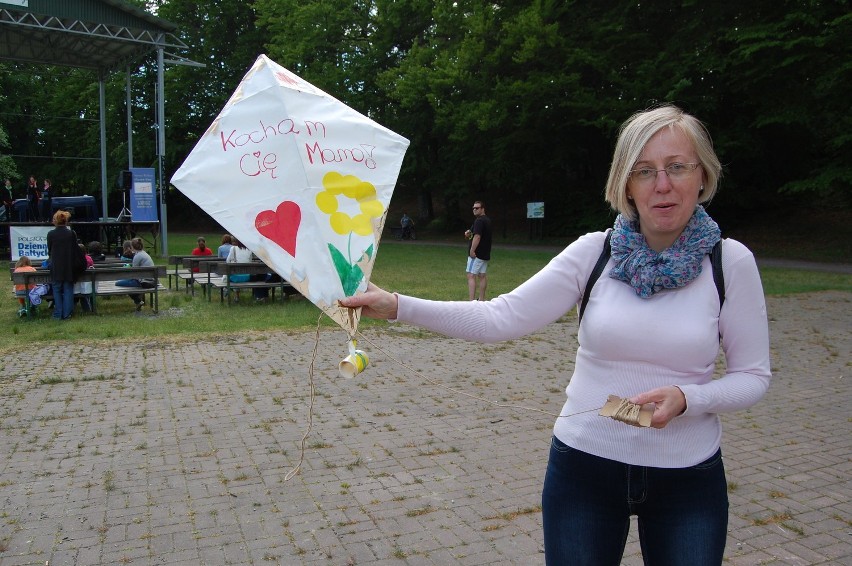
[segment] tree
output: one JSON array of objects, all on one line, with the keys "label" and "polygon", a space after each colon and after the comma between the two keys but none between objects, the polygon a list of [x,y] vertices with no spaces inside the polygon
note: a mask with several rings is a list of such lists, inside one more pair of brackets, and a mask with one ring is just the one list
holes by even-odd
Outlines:
[{"label": "tree", "polygon": [[[240,81],[258,56],[264,52],[264,33],[256,26],[255,3],[251,0],[236,2],[198,2],[186,0],[170,0],[161,6],[158,15],[179,25],[181,39],[192,48],[187,58],[205,64],[203,68],[192,66],[169,66],[165,75],[166,150],[165,159],[166,178],[170,177],[179,167],[236,89]],[[200,217],[206,217],[202,211],[177,191],[168,191],[170,217],[177,222],[190,222]],[[154,68],[149,68],[147,81],[153,80]]]},{"label": "tree", "polygon": [[759,183],[771,192],[810,194],[821,199],[843,198],[848,206],[852,177],[852,122],[847,95],[851,86],[852,62],[849,38],[852,33],[852,16],[845,1],[788,1],[780,3],[764,1],[744,4],[735,24],[726,28],[722,39],[731,53],[724,72],[738,79],[730,82],[730,99],[743,118],[737,131],[747,143],[738,147],[747,154],[737,172],[748,183]]},{"label": "tree", "polygon": [[[763,209],[768,196],[782,205],[829,203],[848,211],[852,183],[851,116],[845,98],[850,86],[852,16],[842,0],[766,0],[708,5],[697,0],[663,0],[649,3],[578,0],[278,0],[196,3],[188,0],[156,1],[158,15],[175,23],[189,48],[188,58],[206,63],[205,69],[170,65],[166,73],[166,172],[170,177],[220,110],[258,54],[264,53],[310,82],[411,140],[397,188],[398,199],[418,198],[421,221],[437,216],[448,229],[466,223],[470,198],[483,198],[503,225],[523,223],[526,200],[546,201],[548,233],[571,235],[606,224],[610,214],[601,197],[619,124],[634,112],[661,103],[674,103],[706,122],[724,166],[724,184],[713,204],[713,216],[749,219],[743,212]],[[11,154],[48,156],[39,168],[82,188],[92,183],[98,152],[96,76],[66,69],[25,69],[6,63],[0,82],[5,99],[0,125],[8,135]],[[132,66],[134,156],[141,164],[155,155],[153,55]],[[123,74],[107,77],[108,162],[123,163],[127,156]],[[175,191],[168,198],[189,216],[197,210]],[[18,169],[29,170],[33,162],[15,158]],[[61,160],[62,155],[87,159]]]}]

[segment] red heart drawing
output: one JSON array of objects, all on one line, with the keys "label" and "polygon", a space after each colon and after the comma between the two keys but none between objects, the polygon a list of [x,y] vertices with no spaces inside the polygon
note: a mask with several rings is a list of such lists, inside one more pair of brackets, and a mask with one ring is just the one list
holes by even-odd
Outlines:
[{"label": "red heart drawing", "polygon": [[261,211],[256,217],[255,226],[260,233],[277,244],[295,258],[296,252],[296,238],[301,219],[301,211],[297,203],[290,201],[284,201],[278,205],[276,211],[268,210]]}]

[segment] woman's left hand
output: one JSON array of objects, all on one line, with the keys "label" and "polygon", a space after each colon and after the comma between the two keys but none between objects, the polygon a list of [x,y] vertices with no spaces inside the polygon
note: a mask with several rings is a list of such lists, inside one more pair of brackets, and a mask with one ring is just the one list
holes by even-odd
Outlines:
[{"label": "woman's left hand", "polygon": [[372,283],[369,283],[366,292],[342,299],[338,302],[342,306],[350,308],[362,307],[362,314],[368,317],[381,319],[392,320],[397,318],[398,308],[398,299],[397,295],[386,291],[378,287]]},{"label": "woman's left hand", "polygon": [[655,409],[652,418],[651,427],[662,429],[674,418],[683,413],[686,409],[687,405],[685,396],[681,390],[675,386],[667,386],[654,389],[637,395],[629,399],[630,402],[642,405],[649,403],[655,403]]}]

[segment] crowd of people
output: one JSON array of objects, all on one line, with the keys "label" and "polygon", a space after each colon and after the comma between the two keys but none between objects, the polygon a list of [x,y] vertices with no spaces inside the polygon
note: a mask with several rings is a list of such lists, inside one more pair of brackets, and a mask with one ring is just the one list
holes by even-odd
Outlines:
[{"label": "crowd of people", "polygon": [[[51,299],[52,317],[59,320],[69,320],[78,304],[83,312],[91,312],[91,281],[85,281],[80,275],[87,269],[94,269],[97,264],[103,264],[107,262],[102,243],[94,240],[85,245],[70,225],[71,214],[63,209],[53,213],[52,222],[54,226],[46,235],[48,257],[37,266],[50,271],[50,284],[15,284],[14,288],[19,304],[19,316],[23,317],[37,312],[44,296],[49,295]],[[116,251],[117,265],[130,266],[155,266],[154,261],[144,249],[144,244],[141,238],[123,241],[123,246]],[[38,270],[31,258],[25,255],[16,260],[13,273],[30,272]],[[150,288],[154,280],[136,279],[122,279],[115,282],[116,286]],[[130,295],[138,311],[145,305],[142,293]]]},{"label": "crowd of people", "polygon": [[[53,220],[52,200],[54,193],[50,179],[44,178],[40,184],[35,175],[30,175],[20,191],[16,191],[11,178],[5,178],[3,186],[0,190],[0,221],[9,222],[13,221],[26,222],[47,222]],[[16,215],[14,203],[16,199],[26,199],[26,207],[19,210]]]},{"label": "crowd of people", "polygon": [[[53,216],[54,229],[47,234],[48,258],[39,263],[39,267],[50,270],[52,282],[48,285],[30,285],[28,289],[22,284],[15,284],[15,293],[20,304],[19,316],[26,316],[27,294],[30,299],[30,308],[37,312],[41,296],[52,295],[53,318],[64,320],[71,319],[75,305],[79,303],[84,312],[91,311],[91,304],[86,295],[91,295],[91,283],[77,281],[77,276],[70,270],[77,255],[75,248],[79,247],[89,269],[108,260],[100,241],[91,241],[85,246],[70,227],[70,212],[58,210]],[[121,247],[116,248],[115,255],[119,265],[127,267],[150,267],[156,264],[145,249],[141,237],[123,241]],[[244,263],[253,261],[253,254],[243,243],[230,234],[224,234],[215,253],[216,257],[231,263]],[[282,280],[273,271],[265,274],[243,274],[231,276],[231,283],[248,282],[268,282],[273,284]],[[151,279],[118,279],[114,285],[121,287],[132,287],[149,288],[155,283]],[[213,256],[215,252],[206,245],[206,238],[202,236],[196,239],[197,246],[190,253],[194,256]],[[14,272],[36,271],[36,267],[28,256],[20,256],[15,265]],[[252,288],[253,298],[260,303],[269,297],[269,288]],[[138,312],[145,306],[144,294],[129,294]],[[239,291],[235,291],[234,301],[239,301]]]}]

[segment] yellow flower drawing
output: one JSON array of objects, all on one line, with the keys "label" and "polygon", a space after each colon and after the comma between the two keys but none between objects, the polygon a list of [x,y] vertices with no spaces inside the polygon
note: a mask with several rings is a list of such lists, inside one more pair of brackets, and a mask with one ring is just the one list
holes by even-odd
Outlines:
[{"label": "yellow flower drawing", "polygon": [[[352,235],[369,236],[373,234],[373,219],[381,218],[384,212],[384,206],[377,198],[376,189],[371,183],[364,181],[353,175],[342,175],[336,172],[329,172],[323,178],[323,186],[325,190],[316,195],[316,206],[324,213],[329,215],[330,226],[337,234],[349,236],[346,256],[330,242],[328,245],[329,251],[346,295],[350,296],[355,293],[364,276],[363,271],[357,264],[363,256],[372,257],[374,249],[373,242],[365,250],[358,250],[355,261],[352,260]],[[339,210],[338,196],[342,196],[359,202],[360,213],[353,216]]]},{"label": "yellow flower drawing", "polygon": [[[335,232],[342,235],[353,233],[362,236],[369,236],[373,231],[371,219],[381,217],[384,211],[384,206],[378,201],[375,188],[371,183],[363,181],[352,175],[342,175],[336,172],[329,172],[323,178],[324,191],[319,193],[316,198],[316,204],[321,211],[330,215],[330,225]],[[338,195],[355,200],[359,203],[360,213],[353,216],[339,211]]]}]

